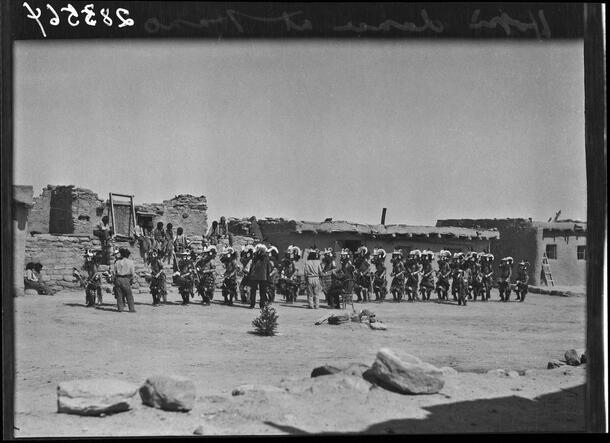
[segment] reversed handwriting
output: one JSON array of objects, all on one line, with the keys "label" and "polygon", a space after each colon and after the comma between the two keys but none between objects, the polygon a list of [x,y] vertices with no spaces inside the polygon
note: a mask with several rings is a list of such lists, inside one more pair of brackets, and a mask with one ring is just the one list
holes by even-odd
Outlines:
[{"label": "reversed handwriting", "polygon": [[359,33],[370,31],[387,31],[394,29],[411,32],[422,32],[429,30],[439,33],[443,32],[444,27],[441,21],[437,20],[430,20],[427,11],[424,9],[420,11],[420,15],[423,21],[423,25],[419,26],[413,22],[408,22],[400,23],[393,20],[386,20],[377,26],[372,25],[362,22],[355,26],[350,21],[346,25],[336,26],[332,29],[336,31],[351,31]]},{"label": "reversed handwriting", "polygon": [[479,30],[477,29],[485,28],[494,29],[499,26],[503,29],[507,36],[509,36],[514,28],[521,32],[526,32],[530,30],[534,30],[535,34],[538,39],[551,37],[551,32],[544,14],[544,11],[540,10],[538,12],[538,17],[542,26],[542,32],[539,25],[531,11],[528,11],[530,22],[524,22],[512,18],[505,12],[488,20],[479,20],[480,10],[478,9],[473,12],[469,26],[472,29]]}]

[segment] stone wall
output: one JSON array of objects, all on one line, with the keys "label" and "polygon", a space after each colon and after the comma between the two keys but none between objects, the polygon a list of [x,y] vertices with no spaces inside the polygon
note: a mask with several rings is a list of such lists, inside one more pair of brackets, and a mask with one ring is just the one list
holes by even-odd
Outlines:
[{"label": "stone wall", "polygon": [[42,191],[40,196],[34,198],[34,203],[29,215],[28,226],[30,233],[46,234],[50,233],[63,234],[91,234],[100,217],[107,213],[107,208],[103,200],[99,198],[97,194],[88,189],[78,188],[72,185],[64,186],[47,185]]},{"label": "stone wall", "polygon": [[206,234],[208,229],[207,216],[207,200],[205,196],[201,196],[197,197],[189,194],[181,194],[160,204],[148,204],[136,205],[136,212],[141,212],[154,213],[153,224],[155,228],[157,222],[163,222],[164,224],[171,223],[175,233],[178,227],[182,227],[186,236],[202,236]]},{"label": "stone wall", "polygon": [[[92,235],[68,235],[36,234],[27,237],[25,243],[25,260],[23,267],[28,262],[38,262],[43,265],[42,274],[43,281],[52,288],[58,290],[70,288],[80,288],[73,276],[73,268],[81,269],[84,261],[83,256],[85,249],[101,249],[99,239]],[[126,242],[115,242],[115,247],[127,247],[131,252],[131,256],[136,266],[136,273],[142,277],[148,270],[140,256],[137,244],[133,246]],[[148,293],[148,288],[143,277],[137,279],[133,287],[138,292],[139,288]]]}]

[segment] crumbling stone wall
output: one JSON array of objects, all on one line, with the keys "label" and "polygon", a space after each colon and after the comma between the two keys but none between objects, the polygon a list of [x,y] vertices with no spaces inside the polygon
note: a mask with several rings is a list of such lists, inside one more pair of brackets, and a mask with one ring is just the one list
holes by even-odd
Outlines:
[{"label": "crumbling stone wall", "polygon": [[40,196],[34,198],[34,203],[29,215],[28,224],[29,233],[45,234],[49,233],[66,234],[91,234],[98,220],[107,210],[104,201],[96,194],[90,190],[76,187],[72,185],[66,186],[47,185],[42,191]]},{"label": "crumbling stone wall", "polygon": [[175,233],[178,227],[182,227],[186,236],[201,237],[207,233],[208,226],[207,219],[207,200],[205,196],[201,196],[197,197],[189,194],[181,194],[171,199],[163,201],[160,205],[155,203],[138,205],[136,207],[136,211],[155,213],[156,215],[153,220],[153,227],[155,227],[157,222],[163,222],[164,224],[171,223]]}]

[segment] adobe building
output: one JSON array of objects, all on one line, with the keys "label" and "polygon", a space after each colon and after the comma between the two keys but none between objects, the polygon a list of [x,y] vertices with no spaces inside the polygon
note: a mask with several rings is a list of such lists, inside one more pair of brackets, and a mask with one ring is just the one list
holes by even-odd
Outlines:
[{"label": "adobe building", "polygon": [[20,296],[24,294],[24,276],[25,248],[27,229],[29,211],[33,203],[33,186],[24,186],[12,185],[12,214],[13,244],[14,257],[13,264],[13,288],[15,295]]},{"label": "adobe building", "polygon": [[491,229],[476,229],[453,227],[444,227],[397,225],[373,225],[339,221],[310,222],[304,221],[286,220],[282,218],[269,218],[257,220],[253,217],[246,220],[230,219],[228,223],[230,233],[243,235],[247,233],[260,232],[262,240],[277,247],[281,254],[291,245],[296,245],[304,251],[312,247],[319,249],[331,248],[338,253],[343,247],[354,251],[360,246],[365,246],[372,252],[374,248],[382,248],[387,252],[386,265],[391,270],[391,254],[394,249],[402,249],[405,255],[415,249],[423,250],[427,249],[436,253],[445,248],[451,252],[488,251],[492,241],[499,238],[499,231]]},{"label": "adobe building", "polygon": [[[449,219],[437,221],[437,227],[464,227],[478,229],[497,229],[500,234],[499,238],[491,240],[491,252],[495,257],[494,267],[498,265],[501,257],[512,256],[517,264],[522,259],[530,262],[530,284],[534,285],[575,286],[586,286],[586,223],[577,221],[563,221],[539,222],[521,218],[509,218],[507,219]],[[543,267],[543,259],[547,257],[552,283],[546,277]]]}]

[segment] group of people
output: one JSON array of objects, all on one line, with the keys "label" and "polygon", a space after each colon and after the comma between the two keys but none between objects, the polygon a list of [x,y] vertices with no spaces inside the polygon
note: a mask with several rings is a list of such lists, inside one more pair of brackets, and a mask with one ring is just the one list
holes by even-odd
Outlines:
[{"label": "group of people", "polygon": [[[147,277],[154,307],[167,302],[167,275],[164,271],[171,267],[172,283],[177,286],[184,305],[188,305],[197,294],[201,297],[203,305],[209,305],[219,282],[224,304],[229,305],[239,302],[255,307],[258,292],[260,308],[275,301],[276,294],[282,294],[286,303],[294,303],[301,292],[306,294],[308,309],[318,309],[322,295],[329,307],[338,309],[347,302],[370,302],[373,295],[375,301],[383,302],[390,291],[395,302],[429,300],[432,292],[436,292],[438,300],[449,300],[449,293],[459,305],[466,305],[468,300],[489,300],[493,283],[493,255],[488,253],[441,251],[437,254],[428,250],[413,250],[406,254],[396,248],[390,255],[390,269],[386,269],[387,251],[376,247],[372,252],[364,245],[353,252],[345,247],[340,251],[337,263],[335,250],[310,248],[305,258],[299,247],[290,245],[281,257],[276,246],[261,244],[243,246],[240,252],[230,245],[219,252],[218,240],[227,234],[226,222],[223,216],[203,238],[203,251],[197,254],[181,228],[174,234],[172,224],[157,223],[156,229],[144,228],[137,236],[144,262],[151,268]],[[98,273],[96,266],[102,256],[86,251],[84,268],[89,274],[83,285],[86,289],[88,307],[101,303],[102,297],[100,286],[103,278],[113,282],[119,312],[126,303],[130,311],[134,310],[130,284],[135,276],[134,265],[127,248],[114,251],[115,260],[109,273]],[[528,262],[520,261],[513,284],[513,257],[504,257],[499,265],[497,283],[501,301],[509,301],[512,290],[516,293],[517,300],[523,302],[528,291]],[[302,271],[297,272],[297,264],[303,257]]]}]

